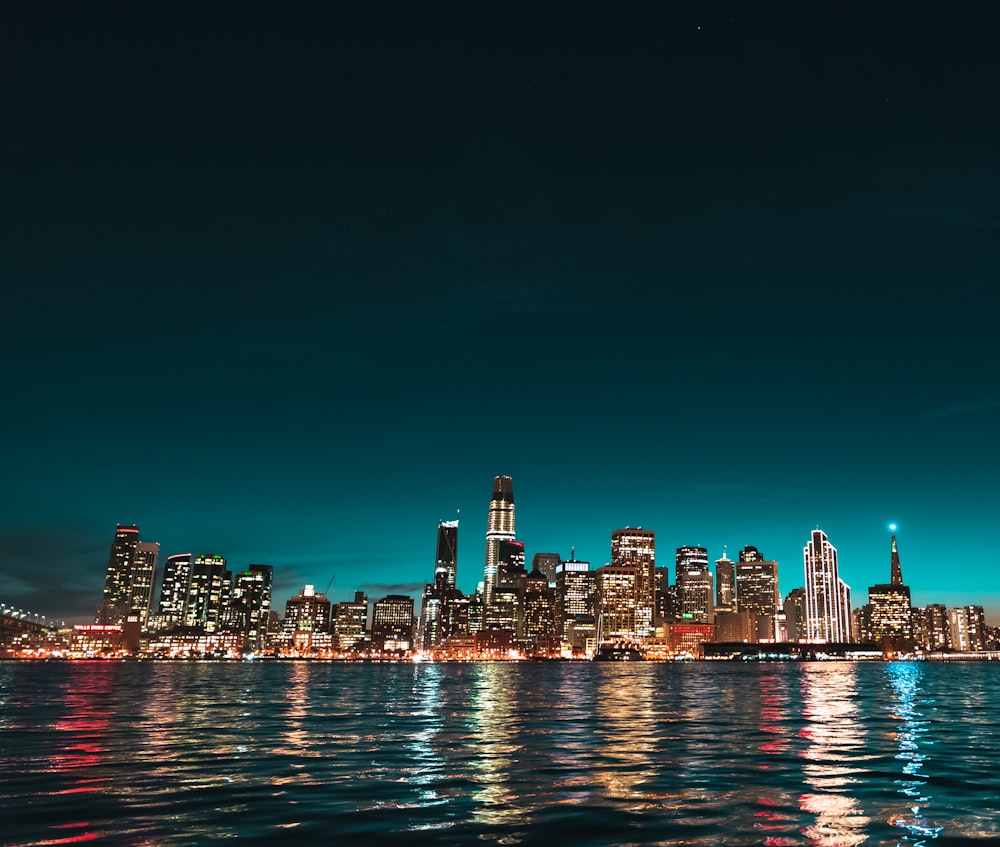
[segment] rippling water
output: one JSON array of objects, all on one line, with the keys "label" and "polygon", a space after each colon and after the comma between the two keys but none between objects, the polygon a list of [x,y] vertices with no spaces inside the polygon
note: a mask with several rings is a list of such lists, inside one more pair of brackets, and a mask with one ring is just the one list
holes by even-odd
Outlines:
[{"label": "rippling water", "polygon": [[7,845],[94,843],[117,845],[210,844],[239,837],[241,843],[471,844],[622,845],[630,844],[719,845],[1000,844],[1000,664],[851,664],[616,663],[367,665],[306,663],[148,663],[0,663],[0,843]]}]

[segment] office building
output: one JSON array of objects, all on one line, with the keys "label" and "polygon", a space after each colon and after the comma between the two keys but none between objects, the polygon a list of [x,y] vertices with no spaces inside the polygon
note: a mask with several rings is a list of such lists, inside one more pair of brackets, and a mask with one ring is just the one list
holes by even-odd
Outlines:
[{"label": "office building", "polygon": [[384,652],[407,652],[413,647],[413,625],[414,603],[413,598],[405,595],[389,595],[376,601],[373,606],[372,615],[371,641],[374,649]]},{"label": "office building", "polygon": [[331,626],[331,602],[324,594],[316,592],[314,584],[306,584],[297,596],[293,596],[286,601],[283,631],[289,634],[306,632],[329,633]]},{"label": "office building", "polygon": [[263,649],[272,600],[273,567],[265,564],[249,564],[247,568],[237,574],[234,580],[231,601],[225,615],[227,631],[241,635],[244,652],[259,652]]},{"label": "office building", "polygon": [[158,543],[141,542],[139,526],[117,524],[107,566],[102,602],[95,619],[95,623],[105,625],[123,624],[130,621],[144,627],[149,616],[159,547]]},{"label": "office building", "polygon": [[[628,527],[613,532],[611,539],[611,567],[616,569],[630,568],[634,571],[633,584],[634,596],[628,605],[628,613],[623,609],[621,613],[632,617],[632,640],[650,639],[655,633],[656,590],[655,531]],[[600,597],[600,575],[598,581]],[[609,575],[618,571],[608,571]]]},{"label": "office building", "polygon": [[458,539],[458,520],[452,521],[439,521],[434,582],[441,590],[455,588],[457,575]]},{"label": "office building", "polygon": [[890,571],[890,583],[869,586],[868,593],[870,619],[867,623],[871,640],[880,644],[906,642],[912,640],[914,631],[911,607],[910,589],[903,582],[895,532],[893,527],[891,538]]},{"label": "office building", "polygon": [[766,559],[755,546],[747,546],[739,553],[739,560],[735,566],[735,598],[737,611],[750,613],[756,641],[771,641],[775,639],[774,620],[780,601],[778,581],[778,562]]},{"label": "office building", "polygon": [[487,610],[492,604],[497,575],[501,542],[515,540],[515,514],[512,478],[508,476],[495,476],[488,512],[483,597]]},{"label": "office building", "polygon": [[596,625],[596,574],[591,571],[589,562],[576,560],[574,549],[569,560],[560,562],[556,569],[555,612],[556,629],[565,642],[569,642],[569,627],[576,622]]},{"label": "office building", "polygon": [[851,620],[849,587],[839,578],[837,552],[825,533],[816,528],[811,534],[810,540],[804,548],[806,639],[811,642],[826,642],[841,643],[850,641]]},{"label": "office building", "polygon": [[191,552],[168,556],[164,570],[157,612],[157,629],[170,630],[184,624],[184,612],[188,596],[193,558]]},{"label": "office building", "polygon": [[556,568],[561,560],[559,553],[535,553],[532,558],[532,571],[537,570],[543,574],[547,579],[550,585],[555,585]]},{"label": "office building", "polygon": [[675,550],[675,575],[677,590],[678,614],[680,621],[702,624],[712,623],[714,619],[714,603],[713,578],[708,565],[708,553],[706,548],[698,546],[683,546]]},{"label": "office building", "polygon": [[723,556],[715,561],[716,598],[715,603],[716,609],[722,611],[735,611],[735,567],[734,562],[729,560],[725,546]]}]

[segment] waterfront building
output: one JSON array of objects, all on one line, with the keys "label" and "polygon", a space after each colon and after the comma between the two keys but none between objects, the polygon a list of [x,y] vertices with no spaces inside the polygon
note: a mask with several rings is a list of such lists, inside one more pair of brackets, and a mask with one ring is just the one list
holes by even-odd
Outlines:
[{"label": "waterfront building", "polygon": [[735,599],[736,595],[735,574],[735,565],[727,556],[726,548],[724,548],[723,556],[715,561],[716,596],[715,605],[717,610],[726,611],[732,611],[736,609]]},{"label": "waterfront building", "polygon": [[575,560],[575,548],[569,560],[559,562],[556,569],[555,618],[557,631],[565,641],[569,640],[569,628],[573,623],[582,619],[593,623],[596,619],[596,574],[590,570],[590,562]]},{"label": "waterfront building", "polygon": [[715,617],[715,631],[716,641],[720,643],[740,642],[753,643],[758,642],[755,616],[748,611],[722,611],[716,610]]},{"label": "waterfront building", "polygon": [[907,642],[912,641],[914,628],[912,619],[910,589],[903,581],[894,527],[891,536],[890,567],[890,583],[869,586],[868,595],[870,609],[869,634],[871,640],[881,644]]},{"label": "waterfront building", "polygon": [[771,560],[767,560],[756,547],[746,546],[739,554],[739,560],[735,567],[735,601],[737,610],[749,612],[753,623],[755,641],[770,641],[775,639],[774,620],[780,601],[778,581],[778,562]]},{"label": "waterfront building", "polygon": [[263,649],[268,620],[271,609],[273,574],[273,567],[265,564],[251,564],[235,576],[230,604],[225,614],[225,631],[239,635],[242,639],[242,650],[251,652],[259,652]]},{"label": "waterfront building", "polygon": [[496,585],[501,541],[515,540],[515,514],[512,478],[508,476],[495,476],[488,512],[484,574],[484,603],[487,609],[492,605],[494,589]]},{"label": "waterfront building", "polygon": [[95,618],[95,624],[111,625],[122,624],[130,620],[144,627],[149,617],[159,544],[154,542],[141,542],[139,526],[117,524],[106,570],[104,591],[101,605]]},{"label": "waterfront building", "polygon": [[837,551],[823,531],[816,529],[811,534],[810,540],[804,548],[806,639],[812,642],[847,642],[851,640],[850,589],[839,577]]},{"label": "waterfront building", "polygon": [[683,546],[675,550],[675,574],[677,589],[679,619],[684,622],[699,623],[712,623],[714,619],[714,603],[713,578],[708,565],[708,553],[706,548],[698,546]]},{"label": "waterfront building", "polygon": [[440,591],[456,588],[458,547],[458,520],[452,521],[439,521],[434,583]]},{"label": "waterfront building", "polygon": [[336,604],[332,626],[340,650],[361,649],[364,645],[367,633],[368,609],[368,597],[364,592],[356,591],[353,601],[347,601]]},{"label": "waterfront building", "polygon": [[783,608],[787,632],[787,639],[792,642],[804,641],[806,637],[805,614],[805,590],[802,586],[791,590],[786,597],[783,604]]},{"label": "waterfront building", "polygon": [[195,558],[192,562],[187,594],[185,601],[183,622],[186,627],[199,627],[204,633],[212,633],[218,630],[223,617],[223,611],[229,604],[232,586],[232,574],[227,568],[226,559],[220,555],[207,553]]},{"label": "waterfront building", "polygon": [[548,576],[535,566],[523,581],[523,596],[521,602],[521,631],[518,638],[531,645],[538,645],[557,633],[555,622],[555,590],[550,584]]},{"label": "waterfront building", "polygon": [[306,584],[297,596],[293,596],[286,601],[283,631],[287,634],[301,632],[330,632],[331,626],[331,602],[324,594],[316,592],[313,584]]},{"label": "waterfront building", "polygon": [[421,600],[418,641],[422,650],[430,650],[455,633],[454,616],[456,601],[463,596],[456,587],[458,544],[458,521],[439,521],[435,570],[433,583],[426,585]]},{"label": "waterfront building", "polygon": [[984,608],[975,604],[951,609],[949,615],[951,648],[963,652],[978,652],[986,649],[986,629]]},{"label": "waterfront building", "polygon": [[923,636],[922,645],[925,649],[933,651],[942,651],[951,648],[949,609],[943,604],[929,604],[922,611],[923,624],[922,629]]},{"label": "waterfront building", "polygon": [[184,624],[184,612],[189,590],[193,557],[191,553],[169,555],[164,569],[156,618],[157,624],[154,628],[161,630],[170,630]]},{"label": "waterfront building", "polygon": [[376,601],[373,606],[371,638],[373,649],[385,652],[407,652],[413,647],[413,623],[414,603],[413,598],[405,595],[389,595]]},{"label": "waterfront building", "polygon": [[596,570],[596,582],[598,606],[599,630],[601,642],[632,641],[637,640],[639,625],[637,619],[637,568],[633,565],[620,565],[608,564]]},{"label": "waterfront building", "polygon": [[[656,588],[655,541],[655,531],[626,527],[613,531],[611,539],[611,566],[618,569],[631,568],[634,575],[632,580],[634,595],[628,606],[632,630],[631,639],[648,639],[655,635]],[[616,572],[608,571],[609,576]]]}]

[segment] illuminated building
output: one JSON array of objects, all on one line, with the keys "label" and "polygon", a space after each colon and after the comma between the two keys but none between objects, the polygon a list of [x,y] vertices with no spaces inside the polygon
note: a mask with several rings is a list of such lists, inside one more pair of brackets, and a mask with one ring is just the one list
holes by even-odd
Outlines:
[{"label": "illuminated building", "polygon": [[159,544],[140,541],[139,526],[117,524],[108,562],[102,604],[94,621],[98,624],[112,625],[126,622],[130,618],[143,627],[149,617]]},{"label": "illuminated building", "polygon": [[225,615],[227,631],[242,636],[244,650],[258,652],[263,648],[269,614],[271,609],[273,570],[272,566],[260,564],[251,564],[243,571],[238,573],[234,581],[231,601]]},{"label": "illuminated building", "polygon": [[599,627],[599,636],[602,643],[620,641],[634,641],[637,637],[637,568],[632,565],[620,565],[608,564],[596,570],[596,581]]},{"label": "illuminated building", "polygon": [[555,590],[550,586],[548,576],[536,567],[524,578],[523,587],[522,613],[520,639],[531,644],[537,644],[557,633],[555,622]]},{"label": "illuminated building", "polygon": [[797,642],[806,639],[805,614],[805,589],[800,587],[789,592],[785,599],[783,607],[786,624],[788,641]]},{"label": "illuminated building", "polygon": [[735,588],[736,610],[750,612],[754,624],[755,640],[762,641],[773,640],[775,636],[774,627],[774,619],[780,600],[778,581],[778,563],[764,558],[757,548],[747,545],[739,555],[739,560],[735,567]]},{"label": "illuminated building", "polygon": [[324,594],[316,592],[313,584],[306,584],[299,595],[289,598],[286,602],[283,630],[285,633],[306,632],[330,632],[331,602]]},{"label": "illuminated building", "polygon": [[357,649],[363,648],[366,635],[368,612],[368,597],[362,592],[355,592],[354,601],[339,602],[336,606],[336,612],[333,622],[333,629],[337,637],[340,650]]},{"label": "illuminated building", "polygon": [[556,569],[561,559],[559,553],[534,553],[532,560],[532,571],[537,570],[543,574],[551,585],[555,583],[556,575]]},{"label": "illuminated building", "polygon": [[199,627],[204,633],[213,633],[218,629],[223,617],[223,611],[229,604],[232,586],[232,575],[228,570],[225,558],[216,554],[204,554],[195,558],[191,566],[190,580],[184,607],[183,624],[188,627]]},{"label": "illuminated building", "polygon": [[913,623],[911,609],[910,589],[903,582],[895,532],[893,527],[891,541],[890,583],[870,586],[868,592],[870,611],[869,631],[871,640],[880,643],[888,641],[909,640],[913,638]]},{"label": "illuminated building", "polygon": [[458,521],[439,521],[434,582],[426,586],[421,599],[419,630],[419,643],[422,649],[429,650],[454,634],[456,601],[463,596],[456,587],[458,538]]},{"label": "illuminated building", "polygon": [[485,628],[496,629],[505,629],[516,635],[520,631],[521,611],[521,601],[526,574],[524,566],[525,555],[523,542],[505,539],[499,543],[497,570],[493,594],[493,601],[485,609]]},{"label": "illuminated building", "polygon": [[736,612],[732,611],[721,611],[717,610],[715,616],[715,633],[716,641],[720,643],[737,642],[757,643],[756,621],[753,615],[747,611]]},{"label": "illuminated building", "polygon": [[458,521],[439,521],[434,583],[440,590],[456,588],[457,575],[458,531]]},{"label": "illuminated building", "polygon": [[675,549],[675,570],[678,600],[678,613],[681,620],[694,623],[711,623],[714,618],[713,578],[708,566],[708,558],[707,549],[699,546],[686,546]]},{"label": "illuminated building", "polygon": [[923,611],[922,643],[926,649],[934,651],[941,651],[951,648],[949,610],[944,604],[928,604]]},{"label": "illuminated building", "polygon": [[371,636],[372,646],[379,651],[392,652],[402,652],[409,651],[413,644],[413,623],[414,603],[413,598],[405,595],[389,595],[376,601],[373,606]]},{"label": "illuminated building", "polygon": [[966,652],[978,652],[986,649],[986,627],[984,610],[982,606],[970,605],[951,609],[949,615],[951,649]]},{"label": "illuminated building", "polygon": [[191,552],[169,556],[164,570],[157,613],[158,628],[168,630],[184,624],[184,611],[190,583],[193,558]]},{"label": "illuminated building", "polygon": [[594,572],[590,571],[590,562],[575,560],[575,549],[569,561],[561,561],[556,567],[555,614],[556,630],[568,642],[569,628],[577,620],[596,624],[596,577]]},{"label": "illuminated building", "polygon": [[631,568],[634,573],[633,583],[634,597],[629,606],[632,619],[632,639],[652,638],[655,632],[656,586],[655,546],[655,531],[627,527],[613,532],[611,540],[611,568]]},{"label": "illuminated building", "polygon": [[850,606],[849,587],[839,578],[836,548],[830,543],[825,533],[816,528],[811,534],[810,540],[804,549],[806,639],[812,642],[850,642]]},{"label": "illuminated building", "polygon": [[508,476],[497,476],[494,480],[493,491],[488,512],[488,522],[486,536],[486,553],[485,557],[483,598],[487,610],[492,606],[494,589],[496,584],[501,541],[513,541],[515,537],[515,516],[512,478]]},{"label": "illuminated building", "polygon": [[724,546],[723,556],[715,561],[716,596],[715,603],[717,610],[730,611],[735,610],[735,572],[734,563],[728,557]]}]

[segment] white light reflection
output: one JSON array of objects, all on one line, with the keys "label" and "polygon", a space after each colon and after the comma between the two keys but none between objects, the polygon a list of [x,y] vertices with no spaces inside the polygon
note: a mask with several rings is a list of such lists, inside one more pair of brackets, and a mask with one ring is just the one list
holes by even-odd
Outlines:
[{"label": "white light reflection", "polygon": [[863,758],[864,743],[857,717],[857,693],[856,666],[852,663],[811,663],[802,665],[803,717],[808,721],[801,733],[810,743],[801,755],[808,760],[803,769],[807,782],[817,791],[800,796],[800,809],[815,816],[815,822],[801,830],[811,844],[821,847],[850,847],[864,843],[868,837],[866,829],[871,820],[864,814],[857,799],[849,793],[856,782],[857,762]]},{"label": "white light reflection", "polygon": [[889,811],[888,822],[907,831],[920,838],[935,838],[943,828],[931,825],[922,814],[922,807],[930,802],[930,796],[925,796],[926,782],[920,778],[920,772],[926,757],[920,752],[920,737],[924,734],[928,723],[918,709],[921,677],[924,669],[919,663],[892,662],[886,665],[885,673],[889,682],[891,700],[887,708],[898,725],[896,737],[900,751],[895,758],[903,762],[903,773],[906,778],[896,781],[900,792],[907,798],[902,809]]}]

